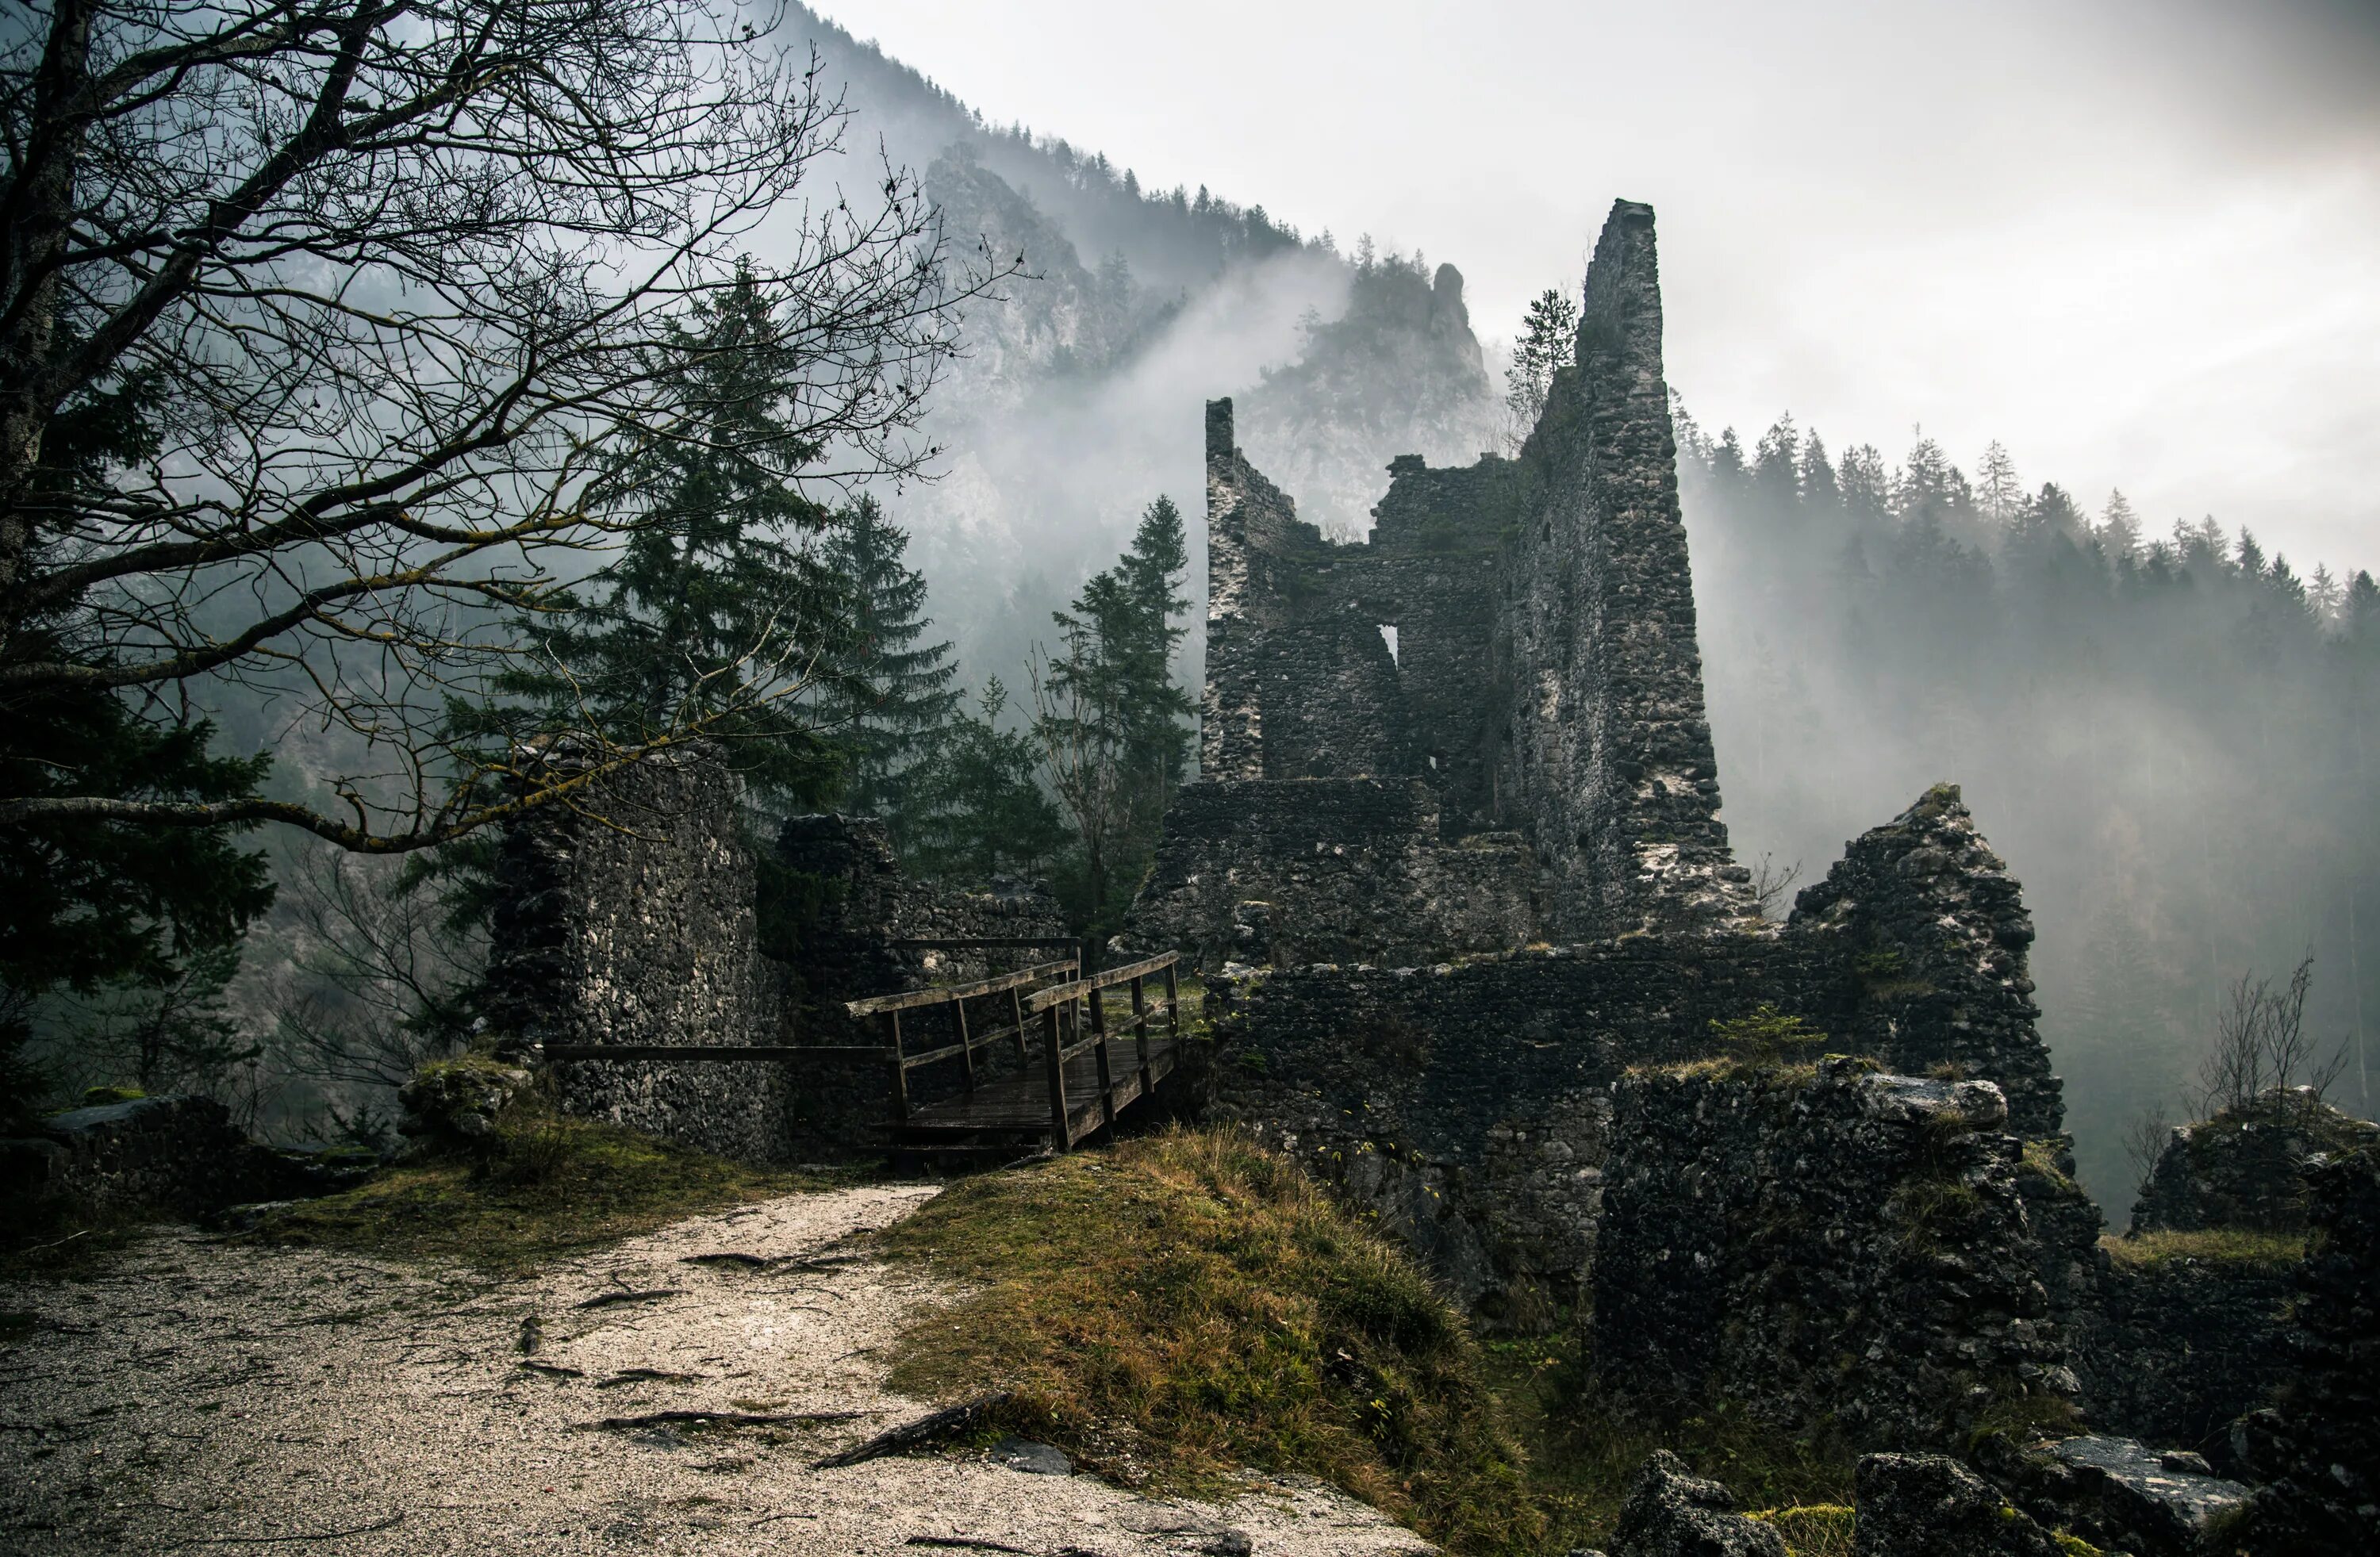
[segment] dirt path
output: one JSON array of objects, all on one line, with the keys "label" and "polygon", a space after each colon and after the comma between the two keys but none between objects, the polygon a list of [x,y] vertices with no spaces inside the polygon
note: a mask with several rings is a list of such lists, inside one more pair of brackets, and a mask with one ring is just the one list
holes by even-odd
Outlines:
[{"label": "dirt path", "polygon": [[[0,1310],[38,1314],[34,1328],[0,1345],[0,1554],[248,1551],[365,1557],[438,1553],[897,1553],[960,1552],[1360,1554],[1419,1552],[1427,1545],[1365,1506],[1314,1484],[1251,1479],[1249,1494],[1224,1505],[1141,1499],[1086,1477],[1026,1473],[980,1456],[891,1458],[820,1471],[811,1462],[929,1409],[884,1390],[880,1350],[936,1289],[917,1274],[828,1251],[837,1238],[897,1219],[933,1191],[896,1185],[798,1196],[687,1223],[516,1282],[435,1275],[341,1254],[225,1246],[188,1232],[160,1232],[88,1282],[0,1285]],[[674,1409],[852,1418],[756,1429],[602,1428],[596,1423]],[[686,1255],[763,1255],[771,1264],[686,1263]],[[534,1354],[521,1352],[525,1323],[539,1334]]]}]

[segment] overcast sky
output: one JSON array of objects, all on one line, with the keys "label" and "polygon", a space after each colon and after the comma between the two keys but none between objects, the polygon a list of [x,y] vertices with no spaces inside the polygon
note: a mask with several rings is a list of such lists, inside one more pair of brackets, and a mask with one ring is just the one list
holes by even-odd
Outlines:
[{"label": "overcast sky", "polygon": [[1105,0],[819,0],[823,11],[1002,123],[1015,120],[1106,153],[1155,187],[1200,184],[1314,232],[1362,233],[1462,268],[1479,333],[1508,336],[1526,297],[1552,284],[1571,288],[1612,198],[1649,199],[1659,210],[1671,380],[1707,427],[1734,423],[1749,441],[1783,408],[1839,446],[1871,441],[1897,459],[1919,422],[1968,468],[1987,439],[2006,441],[2030,484],[2058,479],[2095,508],[2119,484],[2156,527],[2185,514],[2251,525],[2305,570],[2316,560],[2380,569],[2380,0],[2100,0],[2088,4],[1488,4],[1206,0],[1196,6],[1123,6]]}]

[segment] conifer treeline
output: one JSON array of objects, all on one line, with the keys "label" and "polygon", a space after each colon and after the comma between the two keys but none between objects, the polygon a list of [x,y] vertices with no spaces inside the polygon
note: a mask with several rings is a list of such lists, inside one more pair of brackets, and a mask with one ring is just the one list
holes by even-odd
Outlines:
[{"label": "conifer treeline", "polygon": [[2310,1024],[2350,1054],[2335,1099],[2368,1116],[2374,1106],[2370,1022],[2380,1016],[2380,941],[2374,929],[2380,792],[2380,591],[2368,572],[2299,567],[2206,518],[2155,532],[2119,491],[2090,506],[2053,482],[2026,488],[2009,452],[1995,442],[1967,476],[1935,441],[1922,437],[1896,466],[1866,444],[1835,453],[1783,416],[1746,453],[1732,428],[1712,437],[1680,412],[1680,469],[1694,551],[1714,728],[1730,774],[1729,815],[1739,847],[1821,872],[1848,837],[1898,812],[1929,781],[1961,780],[1986,832],[2022,881],[2040,932],[2032,962],[2086,1174],[2111,1194],[2126,1189],[2119,1138],[2124,1118],[2178,1091],[2211,1036],[2223,988],[2242,972],[2284,973],[2308,952],[2316,960]]}]

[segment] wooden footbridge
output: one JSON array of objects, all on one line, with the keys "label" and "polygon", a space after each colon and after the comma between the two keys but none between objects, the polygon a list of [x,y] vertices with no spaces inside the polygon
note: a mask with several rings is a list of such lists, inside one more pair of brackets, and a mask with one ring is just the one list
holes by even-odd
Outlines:
[{"label": "wooden footbridge", "polygon": [[1177,953],[1167,953],[1086,974],[1076,942],[978,938],[892,941],[889,948],[905,951],[1073,950],[1075,955],[969,983],[912,990],[847,1002],[846,1011],[862,1022],[881,1021],[885,1043],[877,1044],[547,1044],[543,1056],[556,1061],[727,1061],[750,1062],[882,1061],[889,1086],[891,1143],[896,1154],[924,1156],[1071,1148],[1151,1098],[1185,1052]]},{"label": "wooden footbridge", "polygon": [[[1184,1051],[1177,954],[1170,952],[1087,974],[1076,959],[1051,961],[966,984],[898,993],[846,1003],[853,1018],[883,1021],[893,1092],[892,1139],[896,1151],[976,1150],[1041,1144],[1064,1152],[1152,1096]],[[913,1078],[936,1067],[956,1071],[956,1086],[936,1096],[913,1084]],[[944,949],[966,949],[987,942],[903,943]]]}]

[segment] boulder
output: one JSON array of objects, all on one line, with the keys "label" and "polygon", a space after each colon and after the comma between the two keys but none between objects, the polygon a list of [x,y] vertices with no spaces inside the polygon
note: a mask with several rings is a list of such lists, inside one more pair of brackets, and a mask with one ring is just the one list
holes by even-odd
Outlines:
[{"label": "boulder", "polygon": [[2057,1464],[2071,1474],[2067,1496],[2076,1525],[2103,1546],[2117,1546],[2147,1557],[2180,1557],[2208,1549],[2215,1536],[2245,1513],[2252,1494],[2249,1487],[2207,1473],[2204,1459],[2193,1454],[2153,1450],[2133,1440],[2086,1434],[2059,1441],[2048,1450]]},{"label": "boulder", "polygon": [[425,1067],[399,1089],[398,1099],[405,1112],[399,1131],[427,1148],[487,1142],[496,1135],[498,1116],[534,1083],[531,1071],[482,1056],[468,1055]]},{"label": "boulder", "polygon": [[1612,1557],[1787,1557],[1787,1549],[1776,1529],[1737,1513],[1735,1497],[1720,1483],[1694,1476],[1674,1453],[1657,1450],[1639,1470],[1624,1505],[1610,1551]]},{"label": "boulder", "polygon": [[2061,1557],[2061,1547],[2034,1520],[2010,1505],[1998,1491],[1957,1461],[1940,1454],[1883,1454],[1865,1455],[1857,1466],[1855,1557]]}]

